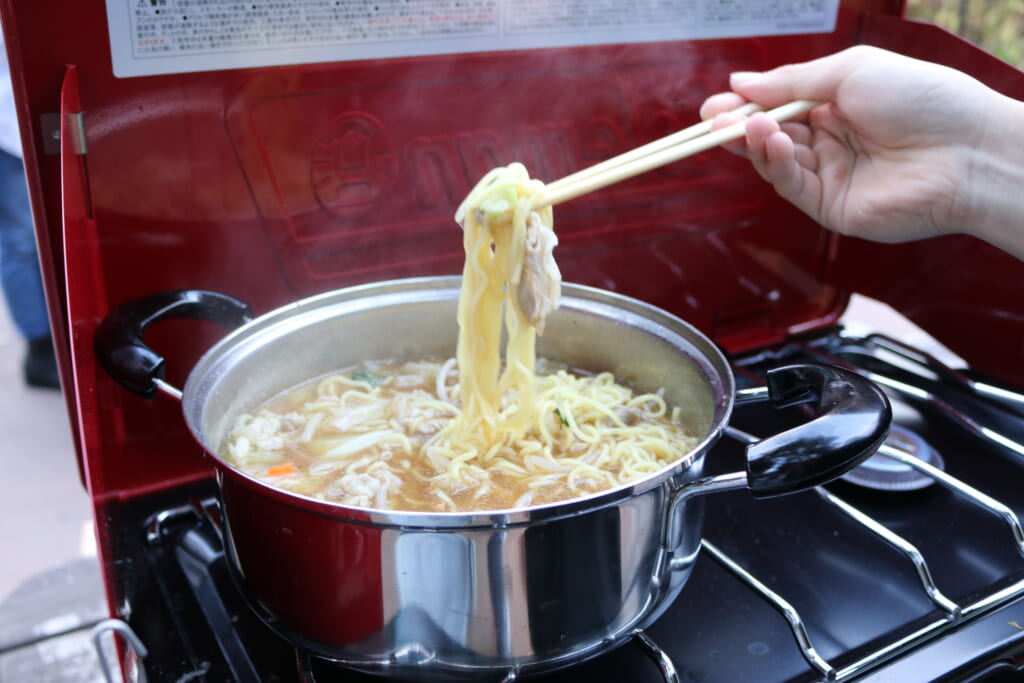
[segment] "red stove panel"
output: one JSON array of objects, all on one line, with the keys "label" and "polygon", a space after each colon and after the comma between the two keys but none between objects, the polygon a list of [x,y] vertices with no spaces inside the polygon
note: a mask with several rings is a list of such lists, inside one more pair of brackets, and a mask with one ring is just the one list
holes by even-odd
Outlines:
[{"label": "red stove panel", "polygon": [[[458,203],[487,169],[520,160],[539,178],[551,180],[695,122],[702,95],[720,88],[728,72],[763,59],[757,44],[731,44],[711,61],[688,46],[661,45],[569,54],[545,52],[512,57],[468,56],[458,62],[409,60],[338,69],[338,65],[266,71],[249,79],[227,105],[228,132],[283,276],[293,291],[303,294],[370,280],[461,271],[461,236],[452,218]],[[818,278],[830,237],[813,228],[780,238],[758,220],[769,193],[740,158],[713,152],[557,207],[558,259],[565,278],[638,295],[679,313],[729,344],[740,329],[781,330],[807,321],[806,303],[813,302],[819,317],[831,313],[841,299]]]},{"label": "red stove panel", "polygon": [[[253,302],[258,311],[333,287],[390,277],[457,272],[461,269],[460,236],[452,217],[460,199],[487,167],[519,158],[548,180],[694,121],[702,95],[725,82],[727,71],[766,59],[761,44],[725,41],[702,44],[623,46],[559,51],[560,68],[554,72],[548,52],[302,67],[114,81],[108,91],[81,72],[89,140],[88,168],[92,205],[104,240],[100,247],[111,303],[154,289],[198,286],[224,290]],[[834,315],[844,299],[821,278],[834,239],[805,220],[765,223],[778,201],[744,162],[719,150],[558,208],[556,221],[562,240],[558,255],[566,278],[638,295],[685,317],[733,347],[753,329],[774,339],[791,328]],[[498,111],[477,102],[500,102]],[[140,90],[136,81],[154,81]]]},{"label": "red stove panel", "polygon": [[[333,67],[271,71],[251,78],[227,106],[228,130],[270,238],[279,249],[288,278],[299,292],[324,286],[426,271],[460,272],[462,259],[461,238],[452,218],[459,201],[490,168],[519,160],[538,178],[552,180],[695,122],[701,94],[719,88],[722,73],[759,59],[758,51],[746,45],[709,65],[670,45],[631,55],[633,62],[601,61],[569,66],[558,55],[532,56],[526,69],[516,62],[466,58],[457,73],[412,61],[370,65],[348,75]],[[688,164],[679,164],[558,208],[559,260],[572,259],[580,250],[615,243],[642,242],[703,227],[693,217],[727,210],[741,214],[762,201],[761,190],[738,195],[719,182],[744,170],[739,160],[703,158]],[[302,126],[282,126],[283,121],[302,121]],[[637,208],[653,204],[657,210],[637,212]]]}]

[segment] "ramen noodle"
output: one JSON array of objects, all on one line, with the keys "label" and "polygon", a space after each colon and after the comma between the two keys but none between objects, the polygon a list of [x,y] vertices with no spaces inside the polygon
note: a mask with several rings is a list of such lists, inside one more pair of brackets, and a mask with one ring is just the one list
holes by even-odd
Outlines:
[{"label": "ramen noodle", "polygon": [[691,451],[698,440],[683,428],[680,407],[669,408],[660,392],[638,394],[617,383],[612,373],[590,374],[535,358],[535,340],[543,332],[547,316],[557,308],[561,278],[553,258],[555,239],[551,208],[534,209],[542,187],[519,163],[489,172],[467,197],[455,216],[462,227],[466,257],[458,307],[459,334],[455,358],[367,362],[291,390],[238,419],[226,441],[224,457],[244,472],[297,494],[356,507],[410,511],[483,511],[519,508],[566,500],[625,484],[657,471]]}]

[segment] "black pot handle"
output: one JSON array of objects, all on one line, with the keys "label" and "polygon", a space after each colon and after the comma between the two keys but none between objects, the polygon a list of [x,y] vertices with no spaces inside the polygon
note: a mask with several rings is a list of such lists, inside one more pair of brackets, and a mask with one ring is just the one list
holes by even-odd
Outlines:
[{"label": "black pot handle", "polygon": [[671,552],[679,546],[685,524],[683,505],[691,499],[714,492],[748,488],[756,498],[767,498],[805,490],[837,478],[870,457],[886,438],[891,422],[891,407],[884,393],[870,381],[855,373],[831,366],[812,364],[796,364],[776,368],[767,372],[767,387],[741,391],[737,396],[737,405],[768,399],[777,409],[807,402],[814,416],[806,423],[761,440],[751,437],[746,451],[747,461],[746,471],[701,478],[687,483],[672,493],[664,520],[662,545]]},{"label": "black pot handle", "polygon": [[875,452],[887,436],[891,420],[891,407],[884,393],[869,380],[853,372],[831,366],[812,364],[798,364],[774,368],[767,373],[767,397],[777,409],[803,403],[810,405],[814,417],[808,422],[747,446],[747,485],[755,497],[766,498],[803,490],[831,481],[858,465]]},{"label": "black pot handle", "polygon": [[94,345],[97,359],[108,374],[127,389],[147,398],[154,396],[164,375],[164,359],[144,343],[143,337],[148,327],[161,319],[192,318],[218,323],[232,329],[252,320],[252,311],[249,304],[224,294],[203,290],[175,290],[148,295],[121,304],[103,320],[97,330]]}]

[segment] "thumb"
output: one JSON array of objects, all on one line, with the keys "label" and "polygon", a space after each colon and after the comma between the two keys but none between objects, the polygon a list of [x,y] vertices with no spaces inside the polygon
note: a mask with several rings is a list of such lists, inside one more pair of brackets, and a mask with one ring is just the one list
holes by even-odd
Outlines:
[{"label": "thumb", "polygon": [[730,75],[730,88],[745,98],[767,107],[775,107],[790,101],[801,99],[836,102],[839,88],[862,56],[851,52],[860,48],[853,48],[811,61],[779,67],[763,73],[739,72]]}]

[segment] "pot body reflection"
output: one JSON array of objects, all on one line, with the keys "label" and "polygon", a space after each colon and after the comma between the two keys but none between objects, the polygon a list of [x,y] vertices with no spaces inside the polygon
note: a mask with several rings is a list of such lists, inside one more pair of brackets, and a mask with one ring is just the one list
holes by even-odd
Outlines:
[{"label": "pot body reflection", "polygon": [[678,510],[684,530],[680,545],[669,554],[660,542],[668,485],[573,516],[496,527],[411,529],[318,514],[278,500],[268,504],[266,494],[228,476],[221,479],[230,560],[242,586],[268,623],[291,641],[355,669],[435,680],[439,674],[491,675],[512,670],[550,669],[580,661],[625,640],[632,631],[656,619],[682,589],[700,545],[702,498],[687,502]]}]

